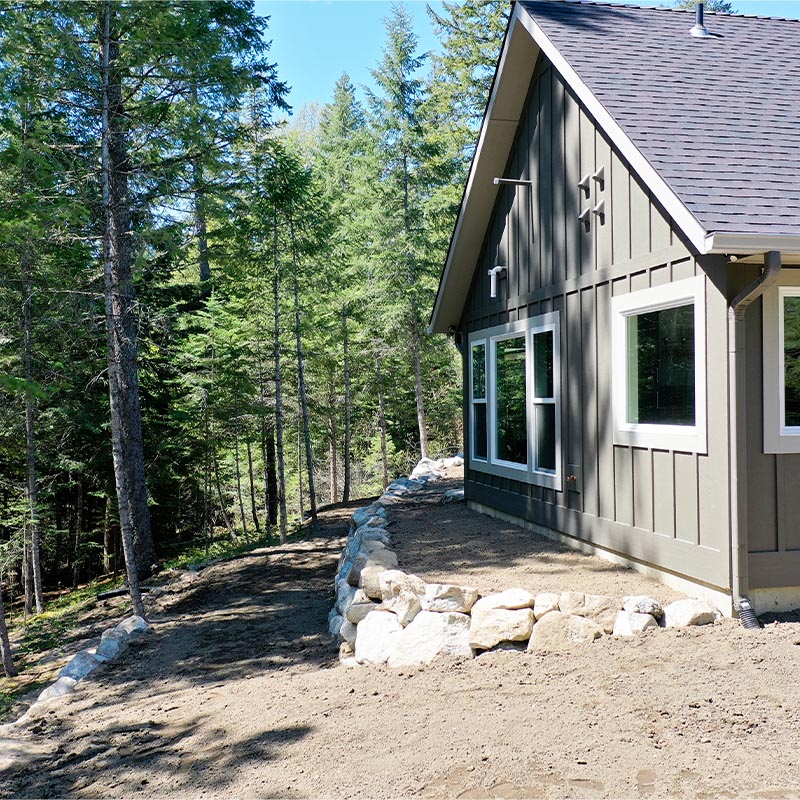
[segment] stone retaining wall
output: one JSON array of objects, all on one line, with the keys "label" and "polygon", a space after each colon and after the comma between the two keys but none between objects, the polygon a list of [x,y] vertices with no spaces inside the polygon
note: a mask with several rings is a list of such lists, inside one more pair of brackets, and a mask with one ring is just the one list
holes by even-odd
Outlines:
[{"label": "stone retaining wall", "polygon": [[[475,587],[427,583],[418,577],[400,570],[388,530],[389,514],[403,497],[440,478],[445,468],[464,464],[459,457],[436,461],[423,458],[408,478],[396,479],[376,502],[354,511],[346,545],[341,556],[335,579],[335,604],[329,616],[329,631],[340,639],[340,660],[347,665],[387,664],[396,667],[428,663],[441,654],[470,658],[484,651],[498,648],[534,651],[561,649],[579,644],[587,644],[605,635],[622,637],[639,635],[648,630],[712,623],[721,615],[705,600],[689,599],[676,601],[662,608],[658,600],[645,596],[629,596],[621,599],[569,591],[533,594],[518,587],[481,597]],[[463,501],[463,490],[451,490],[443,494],[443,502]]]}]

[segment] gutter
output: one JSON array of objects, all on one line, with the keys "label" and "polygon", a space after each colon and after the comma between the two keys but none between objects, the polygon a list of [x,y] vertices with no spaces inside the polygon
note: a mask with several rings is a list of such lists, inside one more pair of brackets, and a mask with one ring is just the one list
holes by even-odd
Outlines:
[{"label": "gutter", "polygon": [[746,418],[745,314],[749,305],[779,280],[782,268],[781,252],[771,250],[764,255],[764,269],[757,279],[748,286],[731,301],[728,310],[728,333],[729,367],[728,387],[729,401],[729,430],[730,484],[729,489],[731,544],[731,584],[732,598],[738,611],[741,599],[746,599],[749,592],[747,512],[747,453]]}]

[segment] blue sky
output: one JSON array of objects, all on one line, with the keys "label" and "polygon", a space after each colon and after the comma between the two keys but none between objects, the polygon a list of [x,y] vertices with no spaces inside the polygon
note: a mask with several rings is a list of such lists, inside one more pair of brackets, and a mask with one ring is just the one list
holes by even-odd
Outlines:
[{"label": "blue sky", "polygon": [[[288,101],[297,111],[302,105],[315,101],[322,104],[330,101],[334,85],[339,76],[346,71],[356,86],[371,85],[370,71],[380,60],[385,31],[383,21],[390,11],[391,3],[385,0],[255,0],[257,14],[271,16],[268,35],[272,41],[271,60],[277,63],[280,78],[293,87]],[[800,18],[800,0],[731,0],[738,13]],[[406,4],[412,15],[422,51],[435,49],[439,46],[428,17],[424,0],[407,0]],[[663,5],[666,0],[621,0],[629,3],[641,5]],[[441,10],[441,2],[431,2],[434,8]]]}]

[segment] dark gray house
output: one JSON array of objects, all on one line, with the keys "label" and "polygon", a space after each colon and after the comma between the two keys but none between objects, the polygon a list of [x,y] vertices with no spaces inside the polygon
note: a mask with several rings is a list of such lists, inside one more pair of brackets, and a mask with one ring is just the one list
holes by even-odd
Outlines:
[{"label": "dark gray house", "polygon": [[728,614],[736,597],[749,596],[759,611],[800,607],[800,255],[800,21],[712,14],[696,27],[694,12],[593,3],[520,1],[514,6],[432,316],[431,331],[453,333],[464,354],[465,492],[474,507],[658,575],[692,594],[709,596]]}]

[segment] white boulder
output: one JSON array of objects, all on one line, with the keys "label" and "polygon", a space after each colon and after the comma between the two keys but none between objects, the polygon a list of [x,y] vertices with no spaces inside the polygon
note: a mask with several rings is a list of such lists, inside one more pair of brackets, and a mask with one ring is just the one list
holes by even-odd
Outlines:
[{"label": "white boulder", "polygon": [[347,620],[355,626],[365,618],[367,614],[376,609],[377,604],[373,602],[363,589],[358,589],[355,594],[345,614]]},{"label": "white boulder", "polygon": [[77,682],[74,678],[64,676],[59,678],[52,684],[43,690],[39,695],[36,702],[38,704],[62,697],[72,692]]},{"label": "white boulder", "polygon": [[445,492],[442,498],[442,504],[450,504],[464,502],[465,500],[464,488],[458,489],[450,489]]},{"label": "white boulder", "polygon": [[434,583],[426,584],[424,594],[421,600],[422,610],[440,612],[454,612],[469,613],[478,598],[478,592],[476,588]]},{"label": "white boulder", "polygon": [[580,616],[590,619],[598,624],[609,634],[613,631],[618,612],[620,609],[620,603],[609,596],[586,594],[584,597],[584,606],[576,613]]},{"label": "white boulder", "polygon": [[382,606],[396,614],[401,624],[406,627],[421,609],[421,599],[425,593],[425,583],[415,575],[410,575],[398,570],[387,570],[378,576],[381,592]]},{"label": "white boulder", "polygon": [[104,631],[101,637],[101,641],[95,652],[95,657],[106,662],[111,661],[117,658],[127,645],[127,636],[121,635],[114,629],[109,629]]},{"label": "white boulder", "polygon": [[651,597],[643,595],[637,595],[635,596],[625,596],[623,599],[623,609],[628,612],[652,615],[658,621],[663,615],[663,607],[659,601]]},{"label": "white boulder", "polygon": [[333,636],[337,636],[340,632],[343,625],[346,620],[343,616],[337,614],[329,618],[329,633]]},{"label": "white boulder", "polygon": [[355,660],[360,664],[380,664],[385,663],[391,654],[398,638],[402,633],[403,629],[396,615],[390,611],[380,610],[374,610],[358,625],[355,646]]},{"label": "white boulder", "polygon": [[380,574],[387,571],[387,567],[379,564],[374,564],[369,566],[365,566],[361,571],[359,586],[370,599],[382,600],[379,579]]},{"label": "white boulder", "polygon": [[502,592],[488,595],[482,598],[476,602],[473,608],[473,614],[482,612],[491,609],[506,609],[511,610],[528,608],[532,608],[535,603],[535,596],[528,591],[518,588],[514,588]]},{"label": "white boulder", "polygon": [[613,635],[627,637],[639,634],[650,628],[658,628],[658,624],[654,617],[650,614],[640,613],[633,611],[622,610],[618,612],[613,629]]},{"label": "white boulder", "polygon": [[149,627],[147,622],[141,617],[134,615],[121,622],[117,627],[117,630],[120,630],[132,638],[140,635],[147,631]]},{"label": "white boulder", "polygon": [[584,607],[585,594],[571,591],[566,591],[559,594],[559,610],[565,614],[576,615]]},{"label": "white boulder", "polygon": [[350,585],[347,580],[338,580],[336,586],[336,608],[341,615],[345,615],[349,607],[352,602],[356,592],[356,588]]},{"label": "white boulder", "polygon": [[59,675],[60,679],[64,677],[73,679],[77,681],[87,676],[99,667],[102,662],[94,655],[87,650],[83,650],[74,655],[70,661],[60,670]]},{"label": "white boulder", "polygon": [[589,643],[602,636],[603,630],[601,626],[589,619],[578,616],[566,614],[560,611],[554,611],[543,616],[533,627],[528,646],[528,652],[535,652],[543,650],[561,650],[568,649],[577,644],[584,644]]},{"label": "white boulder", "polygon": [[695,599],[685,599],[672,602],[664,608],[663,622],[664,626],[670,628],[709,624],[714,622],[720,614],[707,600]]},{"label": "white boulder", "polygon": [[357,633],[357,626],[352,623],[348,620],[344,620],[338,633],[341,639],[352,647],[354,646]]},{"label": "white boulder", "polygon": [[470,618],[466,614],[454,612],[443,612],[421,611],[397,638],[393,650],[388,659],[388,666],[395,667],[424,664],[428,663],[440,655],[472,657],[469,632]]},{"label": "white boulder", "polygon": [[541,593],[536,595],[534,607],[534,615],[537,621],[546,614],[555,611],[559,610],[559,594],[555,593]]},{"label": "white boulder", "polygon": [[514,609],[498,608],[489,608],[475,612],[481,600],[477,602],[473,608],[470,627],[470,646],[475,649],[489,649],[505,641],[525,641],[530,637],[534,622],[534,614],[531,608]]}]

